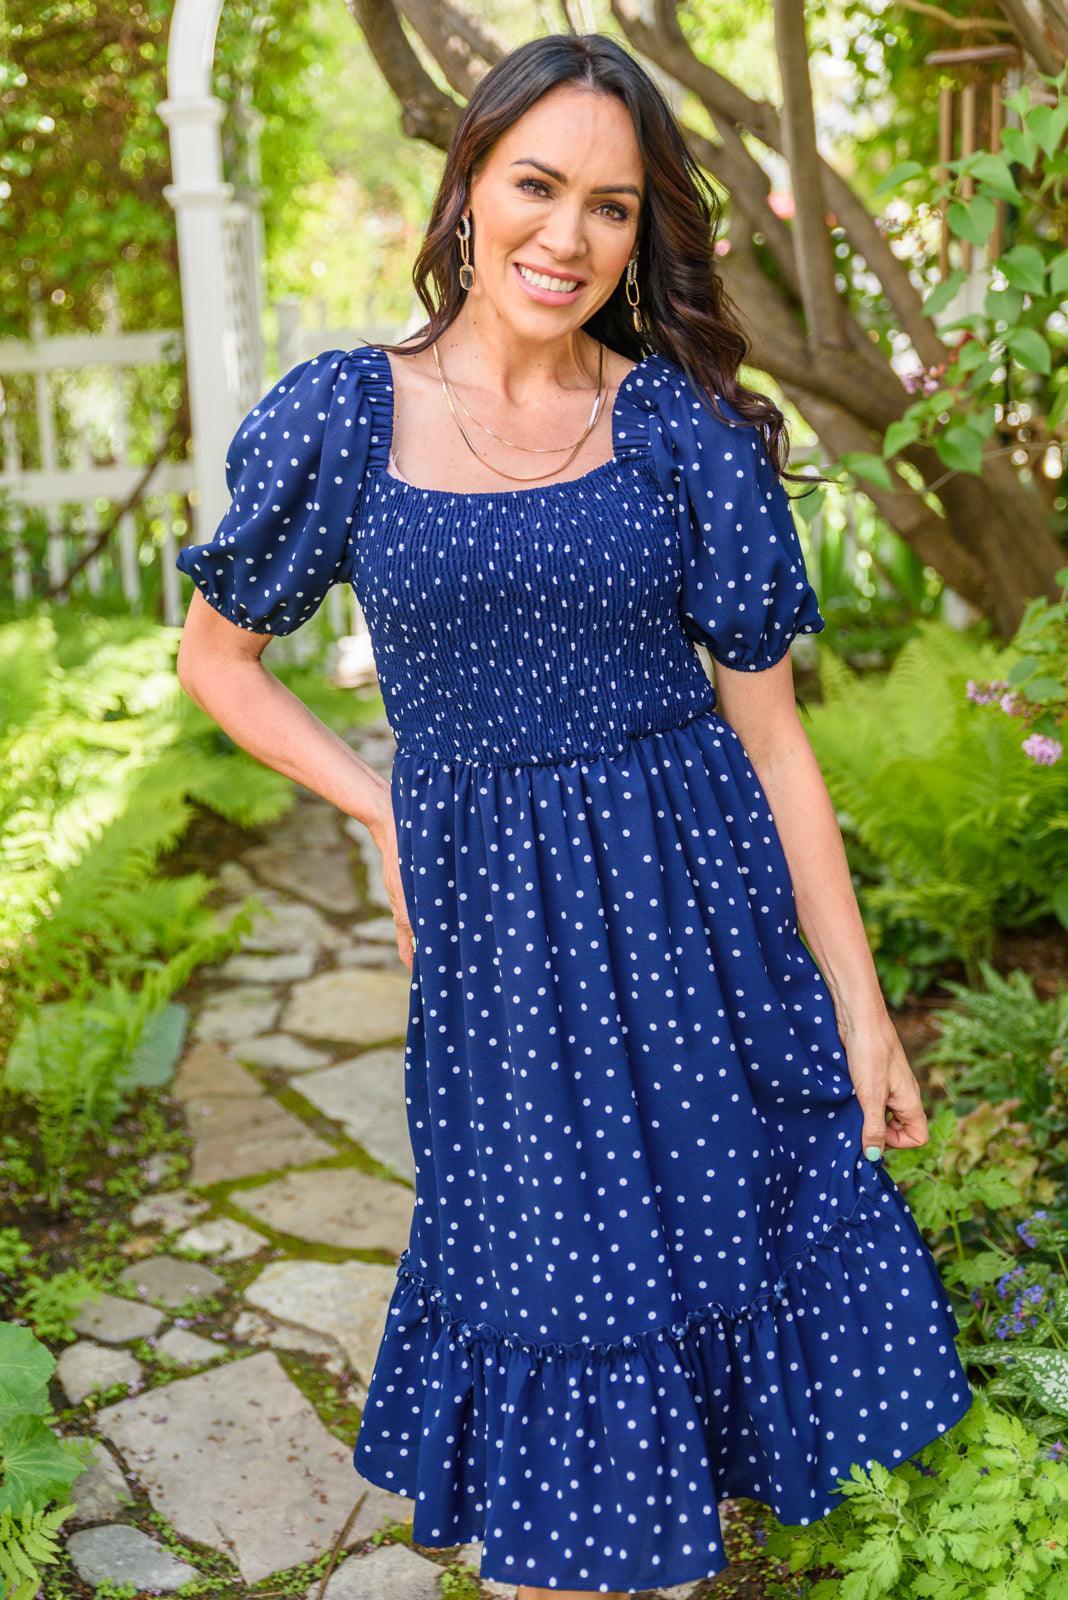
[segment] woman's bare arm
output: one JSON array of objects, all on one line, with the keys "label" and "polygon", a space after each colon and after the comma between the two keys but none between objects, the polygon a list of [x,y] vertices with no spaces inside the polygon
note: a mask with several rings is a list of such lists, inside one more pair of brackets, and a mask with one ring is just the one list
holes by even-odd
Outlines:
[{"label": "woman's bare arm", "polygon": [[261,658],[272,636],[252,633],[231,622],[212,607],[198,590],[194,590],[179,647],[176,669],[181,688],[244,750],[267,766],[291,778],[365,825],[383,857],[384,878],[397,930],[399,955],[410,971],[412,966],[411,931],[401,886],[389,782],[363,760],[264,665]]},{"label": "woman's bare arm", "polygon": [[737,733],[767,797],[789,867],[800,927],[829,988],[857,1096],[864,1111],[863,1146],[915,1146],[927,1142],[928,1131],[918,1086],[886,1006],[853,887],[843,841],[829,792],[794,702],[792,666],[788,652],[780,662],[759,672],[736,671],[716,664],[715,675],[721,714]]}]

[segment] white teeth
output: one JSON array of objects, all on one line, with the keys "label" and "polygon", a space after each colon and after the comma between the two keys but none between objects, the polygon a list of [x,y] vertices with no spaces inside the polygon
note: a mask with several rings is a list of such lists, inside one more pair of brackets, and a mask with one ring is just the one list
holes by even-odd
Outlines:
[{"label": "white teeth", "polygon": [[518,270],[525,279],[535,285],[552,290],[567,292],[573,290],[577,285],[578,280],[568,280],[552,277],[534,272],[524,266],[519,265]]}]

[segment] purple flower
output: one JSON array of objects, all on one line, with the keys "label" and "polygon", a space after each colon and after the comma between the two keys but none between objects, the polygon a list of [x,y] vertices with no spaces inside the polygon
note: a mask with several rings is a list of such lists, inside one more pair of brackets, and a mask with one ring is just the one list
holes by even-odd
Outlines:
[{"label": "purple flower", "polygon": [[1009,686],[1007,680],[996,680],[982,685],[972,679],[968,679],[966,687],[967,698],[977,704],[990,704],[996,702]]},{"label": "purple flower", "polygon": [[1051,766],[1060,760],[1063,753],[1062,743],[1054,737],[1033,732],[1022,744],[1023,752],[1038,764]]},{"label": "purple flower", "polygon": [[1034,1237],[1028,1230],[1028,1225],[1031,1220],[1030,1218],[1017,1224],[1016,1230],[1019,1236],[1029,1248],[1036,1248],[1037,1242]]},{"label": "purple flower", "polygon": [[1007,1297],[1010,1291],[1009,1285],[1024,1274],[1026,1268],[1021,1264],[1005,1274],[998,1280],[995,1286],[998,1296],[1003,1299]]},{"label": "purple flower", "polygon": [[1047,1453],[1048,1458],[1053,1460],[1058,1461],[1064,1458],[1066,1451],[1066,1447],[1063,1440],[1057,1439]]}]

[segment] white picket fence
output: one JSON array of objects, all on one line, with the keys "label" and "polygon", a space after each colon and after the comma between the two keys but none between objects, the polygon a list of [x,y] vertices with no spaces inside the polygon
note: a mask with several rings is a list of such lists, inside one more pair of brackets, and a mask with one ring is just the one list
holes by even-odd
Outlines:
[{"label": "white picket fence", "polygon": [[[11,597],[19,605],[48,590],[61,602],[72,592],[100,598],[110,590],[115,602],[136,610],[145,600],[147,553],[153,551],[160,567],[161,616],[170,623],[180,620],[181,594],[174,560],[189,526],[188,497],[194,486],[190,464],[162,459],[139,497],[135,493],[156,450],[135,455],[132,438],[135,389],[144,428],[162,444],[167,418],[147,396],[181,380],[181,335],[173,330],[123,334],[113,325],[102,335],[48,337],[41,308],[34,307],[27,341],[0,341],[0,379],[4,400],[0,437],[0,512],[11,549]],[[100,550],[71,577],[107,525],[135,497]],[[33,573],[43,554],[44,574]]]},{"label": "white picket fence", "polygon": [[[0,520],[11,555],[7,581],[15,612],[46,592],[60,605],[74,600],[109,611],[151,615],[171,626],[182,622],[191,588],[174,567],[178,549],[194,537],[191,505],[197,492],[193,462],[161,459],[145,484],[145,472],[167,435],[164,397],[175,398],[185,381],[181,330],[122,332],[112,302],[104,334],[50,336],[42,307],[34,305],[27,340],[0,342]],[[349,329],[303,325],[301,301],[289,298],[274,308],[278,331],[274,370],[280,376],[298,361],[327,348],[350,348],[368,341],[400,338],[396,328]],[[321,613],[332,636],[341,641],[345,681],[364,681],[373,671],[364,620],[351,592],[338,587],[330,592]],[[316,649],[318,640],[302,631],[272,644],[273,659],[302,659]]]}]

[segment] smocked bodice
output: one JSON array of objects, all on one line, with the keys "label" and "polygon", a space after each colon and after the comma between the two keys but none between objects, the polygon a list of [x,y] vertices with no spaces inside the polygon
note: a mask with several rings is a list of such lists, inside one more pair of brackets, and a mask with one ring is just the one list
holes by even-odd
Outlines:
[{"label": "smocked bodice", "polygon": [[379,470],[369,480],[352,578],[371,633],[386,710],[401,752],[503,765],[559,760],[619,749],[633,736],[675,725],[715,703],[714,689],[679,623],[677,602],[681,573],[675,525],[645,458],[624,457],[575,480],[537,489],[467,495],[422,490]]},{"label": "smocked bodice", "polygon": [[758,434],[725,403],[718,419],[678,364],[652,351],[623,377],[612,406],[610,459],[573,479],[480,493],[424,489],[389,472],[395,403],[390,356],[374,346],[325,353],[295,367],[247,417],[232,441],[226,467],[232,503],[212,542],[186,547],[177,560],[213,605],[240,626],[259,633],[290,633],[310,618],[333,583],[351,582],[367,621],[388,717],[402,755],[509,766],[618,752],[635,736],[667,730],[714,708],[717,696],[694,645],[704,642],[718,661],[737,670],[759,670],[779,660],[796,634],[823,628],[787,500]]}]

